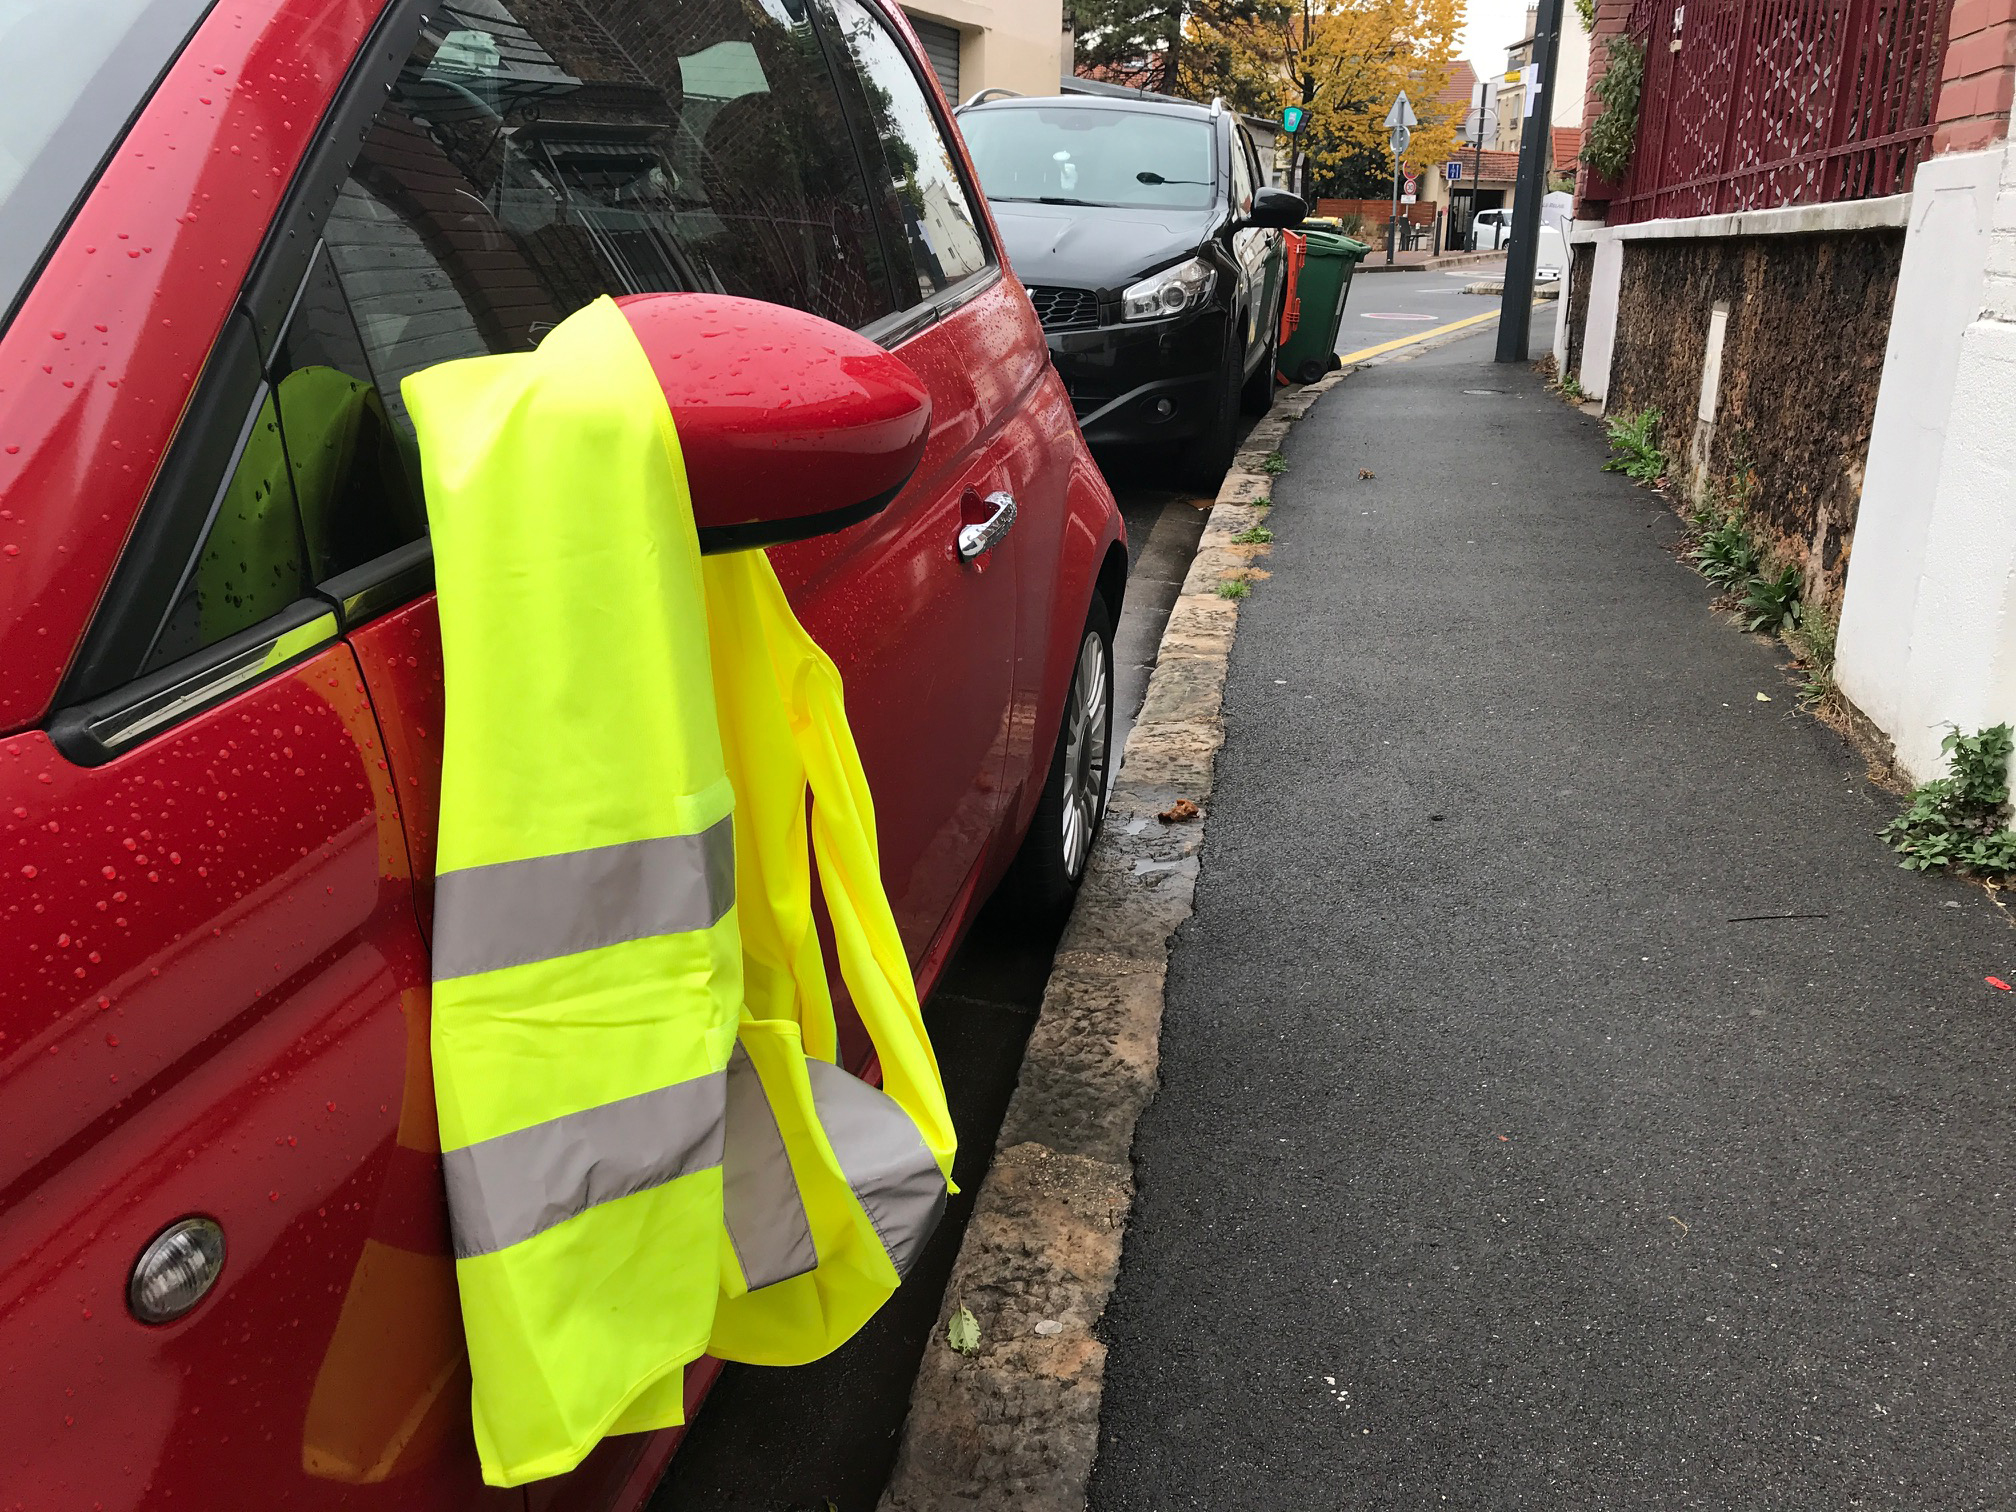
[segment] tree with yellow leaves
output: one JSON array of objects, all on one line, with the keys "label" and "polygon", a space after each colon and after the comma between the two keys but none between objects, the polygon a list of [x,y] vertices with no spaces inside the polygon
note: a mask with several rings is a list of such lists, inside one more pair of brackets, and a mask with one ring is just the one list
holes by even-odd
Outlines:
[{"label": "tree with yellow leaves", "polygon": [[1463,17],[1463,0],[1246,0],[1239,4],[1195,5],[1184,28],[1177,70],[1182,94],[1202,100],[1218,94],[1240,109],[1274,117],[1288,104],[1303,104],[1307,116],[1295,144],[1304,160],[1303,177],[1293,186],[1309,195],[1378,196],[1391,188],[1392,163],[1384,117],[1398,94],[1404,90],[1419,120],[1405,158],[1419,172],[1454,154],[1464,106],[1443,104],[1435,98],[1446,87]]}]

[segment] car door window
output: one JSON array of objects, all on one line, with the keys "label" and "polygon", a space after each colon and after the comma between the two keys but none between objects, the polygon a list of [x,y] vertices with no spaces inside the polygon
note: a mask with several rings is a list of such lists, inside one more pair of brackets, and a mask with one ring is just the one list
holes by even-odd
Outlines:
[{"label": "car door window", "polygon": [[403,427],[395,379],[448,355],[526,349],[557,321],[600,295],[658,291],[714,292],[787,304],[856,329],[893,311],[890,274],[832,75],[801,0],[698,0],[648,6],[626,0],[457,0],[437,7],[376,121],[335,209],[328,237],[333,264],[361,332],[389,419]]},{"label": "car door window", "polygon": [[141,663],[141,673],[156,671],[268,620],[309,594],[311,584],[304,544],[300,535],[273,393],[262,386],[237,436],[234,456],[193,557],[186,564],[167,613]]},{"label": "car door window", "polygon": [[[441,277],[447,299],[414,299],[415,307],[371,316],[374,289],[421,284],[416,272],[440,273],[423,249],[395,235],[368,244],[357,234],[359,226],[403,230],[397,219],[373,217],[373,202],[352,183],[340,194],[329,224],[329,242],[314,259],[275,354],[274,392],[313,581],[323,583],[421,538],[427,533],[412,429],[399,396],[399,379],[433,361],[479,353],[485,349],[468,311]],[[352,261],[353,283],[366,310],[363,325],[378,338],[368,345],[337,269],[363,245],[375,246],[379,272],[365,273]]]},{"label": "car door window", "polygon": [[1248,152],[1244,147],[1244,131],[1235,125],[1233,129],[1235,141],[1231,157],[1231,172],[1233,208],[1241,218],[1250,214],[1254,192],[1254,175]]},{"label": "car door window", "polygon": [[870,171],[893,237],[898,282],[907,306],[931,298],[984,268],[988,262],[974,207],[926,91],[907,52],[879,18],[857,0],[815,0],[837,36],[842,55],[841,74],[855,112],[872,142]]}]

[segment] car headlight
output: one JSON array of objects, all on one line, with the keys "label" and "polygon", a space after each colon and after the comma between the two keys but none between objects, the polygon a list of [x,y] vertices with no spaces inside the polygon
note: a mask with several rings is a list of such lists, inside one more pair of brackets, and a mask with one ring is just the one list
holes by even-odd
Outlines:
[{"label": "car headlight", "polygon": [[1193,258],[1154,274],[1128,287],[1123,294],[1123,320],[1134,321],[1168,317],[1199,306],[1208,298],[1215,284],[1215,269],[1201,258]]}]

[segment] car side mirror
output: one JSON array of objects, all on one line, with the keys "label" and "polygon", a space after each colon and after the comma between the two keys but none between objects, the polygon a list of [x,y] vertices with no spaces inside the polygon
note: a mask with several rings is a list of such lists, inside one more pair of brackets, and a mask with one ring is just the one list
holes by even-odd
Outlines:
[{"label": "car side mirror", "polygon": [[893,500],[917,468],[925,449],[931,409],[929,392],[904,361],[852,331],[799,310],[755,300],[716,295],[667,293],[626,296],[616,301],[633,328],[670,405],[677,428],[703,553],[711,554],[800,540],[837,531],[873,516]]},{"label": "car side mirror", "polygon": [[1290,227],[1300,224],[1307,216],[1307,207],[1303,198],[1291,192],[1273,187],[1262,187],[1255,190],[1250,212],[1247,218],[1248,224],[1259,227]]}]

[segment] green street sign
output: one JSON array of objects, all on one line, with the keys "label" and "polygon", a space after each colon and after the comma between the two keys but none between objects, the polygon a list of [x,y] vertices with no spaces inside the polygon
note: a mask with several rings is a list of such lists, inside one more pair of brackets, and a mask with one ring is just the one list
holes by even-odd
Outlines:
[{"label": "green street sign", "polygon": [[1282,109],[1282,125],[1285,132],[1292,135],[1298,131],[1305,118],[1306,112],[1303,106],[1289,105]]}]

